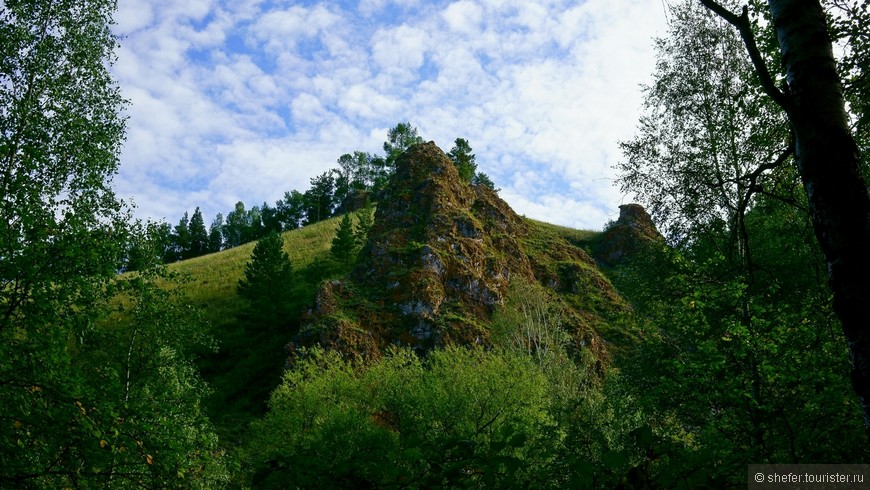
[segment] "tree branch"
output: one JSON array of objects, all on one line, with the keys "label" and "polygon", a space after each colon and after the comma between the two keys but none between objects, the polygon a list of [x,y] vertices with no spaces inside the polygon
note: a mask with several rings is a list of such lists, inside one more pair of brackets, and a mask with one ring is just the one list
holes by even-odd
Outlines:
[{"label": "tree branch", "polygon": [[699,0],[703,5],[737,28],[746,47],[751,60],[759,77],[763,90],[782,108],[787,112],[789,111],[789,99],[775,84],[757,45],[749,20],[748,7],[744,6],[740,17],[734,14],[714,0]]},{"label": "tree branch", "polygon": [[764,172],[768,170],[772,170],[781,166],[789,157],[793,155],[795,149],[794,142],[794,138],[790,136],[789,144],[774,161],[768,162],[761,165],[748,175],[751,182],[751,186],[754,186],[758,177]]}]

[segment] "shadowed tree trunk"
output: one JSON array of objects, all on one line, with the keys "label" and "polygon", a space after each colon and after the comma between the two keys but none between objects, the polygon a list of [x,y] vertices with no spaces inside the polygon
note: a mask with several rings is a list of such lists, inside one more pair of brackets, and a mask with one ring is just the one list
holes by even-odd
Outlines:
[{"label": "shadowed tree trunk", "polygon": [[841,81],[837,73],[824,11],[818,0],[768,0],[782,56],[789,89],[785,94],[775,87],[755,44],[746,8],[739,17],[711,0],[700,1],[739,29],[756,67],[765,90],[787,112],[795,137],[794,157],[807,195],[816,237],[824,254],[834,299],[834,309],[841,322],[850,352],[852,365],[851,380],[864,412],[865,425],[870,431],[870,196],[859,166],[859,152],[848,123]]}]

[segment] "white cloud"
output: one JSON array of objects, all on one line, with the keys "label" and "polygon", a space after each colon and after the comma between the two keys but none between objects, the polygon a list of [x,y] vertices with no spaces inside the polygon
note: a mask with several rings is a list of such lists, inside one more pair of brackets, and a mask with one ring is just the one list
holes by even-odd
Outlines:
[{"label": "white cloud", "polygon": [[339,107],[345,111],[349,117],[353,118],[370,119],[381,119],[390,117],[390,115],[400,111],[401,104],[398,100],[386,94],[381,93],[369,85],[360,83],[351,86],[343,93],[338,102]]},{"label": "white cloud", "polygon": [[304,93],[299,95],[292,101],[291,105],[293,112],[293,116],[294,120],[303,123],[315,125],[319,125],[329,113],[319,99],[311,94]]},{"label": "white cloud", "polygon": [[311,9],[299,6],[293,6],[285,10],[278,10],[266,13],[258,19],[251,33],[252,37],[264,45],[267,51],[276,52],[292,51],[296,50],[300,42],[317,37],[332,28],[342,19],[323,5],[319,5]]},{"label": "white cloud", "polygon": [[442,16],[446,22],[451,31],[467,34],[473,34],[478,30],[483,17],[483,10],[477,3],[469,0],[461,0],[451,4],[442,12]]},{"label": "white cloud", "polygon": [[388,127],[409,119],[426,139],[434,139],[446,152],[458,136],[470,140],[480,168],[492,176],[507,201],[520,213],[565,225],[599,228],[614,214],[622,198],[612,184],[612,168],[620,157],[617,141],[632,136],[641,100],[637,84],[647,79],[652,67],[651,36],[664,25],[660,4],[643,0],[588,0],[579,4],[565,0],[404,2],[396,0],[361,0],[358,5],[323,3],[306,6],[248,0],[200,0],[180,3],[167,0],[126,0],[120,3],[116,33],[125,34],[114,71],[125,96],[131,100],[129,130],[116,187],[120,196],[134,195],[142,216],[177,218],[185,211],[200,205],[207,218],[229,211],[238,199],[250,205],[273,201],[290,189],[306,190],[310,178],[333,166],[338,155],[356,150],[379,152]]},{"label": "white cloud", "polygon": [[117,24],[114,30],[117,34],[122,36],[127,35],[151,25],[154,18],[154,14],[152,4],[145,2],[119,2],[118,9],[114,18]]},{"label": "white cloud", "polygon": [[382,70],[401,76],[408,71],[416,70],[422,66],[429,42],[429,37],[423,30],[405,25],[401,25],[396,28],[377,30],[372,38],[372,57]]}]

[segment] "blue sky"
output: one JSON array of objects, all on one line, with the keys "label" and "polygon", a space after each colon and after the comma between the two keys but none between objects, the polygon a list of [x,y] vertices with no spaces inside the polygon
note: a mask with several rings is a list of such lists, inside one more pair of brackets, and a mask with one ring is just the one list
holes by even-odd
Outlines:
[{"label": "blue sky", "polygon": [[113,72],[130,104],[127,138],[114,186],[120,197],[135,201],[138,216],[177,222],[181,214],[200,206],[208,222],[241,200],[247,205],[276,202],[287,190],[307,190],[310,178],[335,166],[338,156],[358,150],[381,153],[388,128],[409,120],[423,137],[448,152],[457,136],[468,139],[480,169],[492,177],[505,199],[519,214],[572,227],[598,229],[618,214],[618,206],[631,200],[613,186],[613,166],[621,157],[617,142],[632,137],[642,102],[639,85],[649,80],[654,64],[651,38],[666,32],[663,2],[652,0],[488,0],[424,1],[366,0],[337,2],[240,0],[119,0],[115,30],[122,38]]}]

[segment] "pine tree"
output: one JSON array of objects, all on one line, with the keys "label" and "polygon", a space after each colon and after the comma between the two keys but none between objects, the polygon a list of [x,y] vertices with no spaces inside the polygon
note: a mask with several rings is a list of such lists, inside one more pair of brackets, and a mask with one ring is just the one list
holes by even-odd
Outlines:
[{"label": "pine tree", "polygon": [[374,212],[371,203],[367,200],[365,205],[358,214],[358,218],[357,224],[354,230],[354,236],[357,247],[362,247],[367,240],[369,231],[373,225],[374,218],[373,216]]},{"label": "pine tree", "polygon": [[423,143],[424,139],[418,135],[417,128],[412,126],[410,122],[403,122],[398,124],[388,131],[388,141],[384,142],[383,147],[385,153],[386,167],[391,170],[394,166],[395,162],[402,153],[410,147],[416,144]]},{"label": "pine tree", "polygon": [[475,176],[477,169],[477,165],[475,162],[475,155],[471,153],[472,149],[467,140],[458,137],[455,141],[455,146],[446,154],[454,163],[462,180],[471,183]]},{"label": "pine tree", "polygon": [[212,223],[210,227],[208,239],[208,250],[210,254],[222,250],[223,240],[223,236],[222,234],[224,225],[222,213],[218,213]]},{"label": "pine tree", "polygon": [[186,258],[201,256],[208,252],[208,234],[204,222],[203,216],[199,207],[197,207],[189,222],[188,226],[189,246]]},{"label": "pine tree", "polygon": [[289,256],[283,249],[283,237],[276,232],[272,232],[259,240],[254,248],[251,259],[245,267],[245,278],[238,281],[237,292],[248,304],[246,319],[261,332],[273,327],[287,322],[292,311],[291,299],[295,281],[295,276]]},{"label": "pine tree", "polygon": [[172,235],[172,250],[171,257],[173,261],[181,260],[189,257],[190,244],[189,221],[189,216],[186,211],[175,227],[174,227]]},{"label": "pine tree", "polygon": [[488,175],[482,172],[477,172],[474,176],[472,180],[472,184],[476,186],[482,186],[487,187],[497,192],[501,189],[495,188],[495,185]]},{"label": "pine tree", "polygon": [[331,253],[335,260],[347,266],[355,259],[357,248],[357,241],[352,222],[349,214],[345,214],[341,221],[336,234],[332,242]]}]

